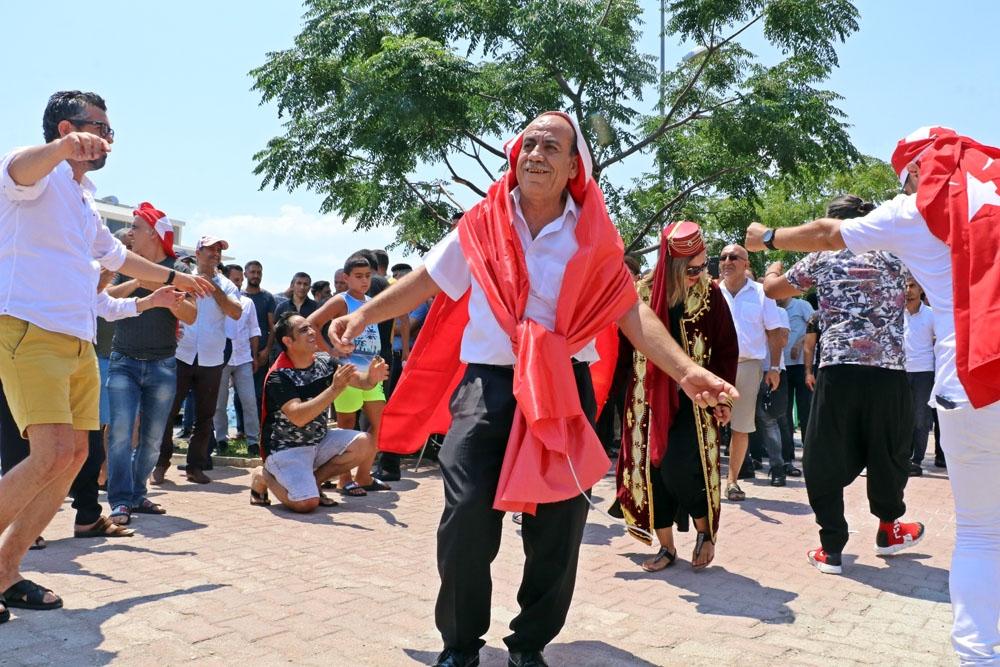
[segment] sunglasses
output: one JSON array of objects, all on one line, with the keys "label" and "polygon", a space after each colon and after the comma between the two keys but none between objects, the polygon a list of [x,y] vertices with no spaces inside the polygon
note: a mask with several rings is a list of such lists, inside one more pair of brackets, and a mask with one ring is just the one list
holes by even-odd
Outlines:
[{"label": "sunglasses", "polygon": [[720,262],[725,261],[733,261],[733,262],[741,260],[746,261],[746,258],[734,253],[730,254],[722,255],[720,257]]},{"label": "sunglasses", "polygon": [[692,277],[700,275],[707,267],[707,263],[700,265],[694,265],[686,267],[685,270],[686,275]]},{"label": "sunglasses", "polygon": [[114,131],[109,124],[102,121],[87,119],[67,119],[77,127],[88,125],[93,125],[97,126],[99,132],[99,136],[107,140],[113,140],[115,135]]}]

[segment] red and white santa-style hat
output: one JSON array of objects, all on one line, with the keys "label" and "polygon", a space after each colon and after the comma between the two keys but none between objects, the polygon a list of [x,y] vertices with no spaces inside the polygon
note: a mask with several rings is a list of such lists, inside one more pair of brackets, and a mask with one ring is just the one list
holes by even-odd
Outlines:
[{"label": "red and white santa-style hat", "polygon": [[141,202],[137,209],[133,211],[133,215],[144,220],[154,229],[161,241],[162,246],[165,252],[168,256],[176,258],[176,254],[173,247],[174,236],[173,225],[165,213],[157,209],[150,202]]},{"label": "red and white santa-style hat", "polygon": [[942,126],[924,126],[914,131],[899,141],[892,155],[891,162],[893,168],[900,180],[901,185],[905,185],[907,177],[907,166],[916,161],[929,149],[938,137],[949,136],[956,136],[957,132],[950,128]]}]

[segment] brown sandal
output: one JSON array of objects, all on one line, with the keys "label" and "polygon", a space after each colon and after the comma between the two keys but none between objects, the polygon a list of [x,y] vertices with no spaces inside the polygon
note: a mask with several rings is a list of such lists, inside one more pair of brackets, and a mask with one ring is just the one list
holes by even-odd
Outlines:
[{"label": "brown sandal", "polygon": [[134,530],[126,528],[120,525],[116,524],[106,517],[101,516],[93,526],[85,530],[74,530],[74,538],[97,538],[104,537],[109,538],[126,537],[130,537],[134,535]]}]

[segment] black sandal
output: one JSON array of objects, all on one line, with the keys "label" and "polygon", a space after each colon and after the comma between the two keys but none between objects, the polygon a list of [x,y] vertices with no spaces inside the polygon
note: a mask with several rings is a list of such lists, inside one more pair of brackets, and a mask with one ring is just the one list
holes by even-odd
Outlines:
[{"label": "black sandal", "polygon": [[250,504],[254,506],[270,506],[270,502],[267,491],[258,492],[251,488],[250,490],[251,498]]},{"label": "black sandal", "polygon": [[646,562],[641,565],[642,569],[651,573],[661,571],[673,565],[676,560],[677,556],[676,550],[672,553],[664,547],[662,547],[653,559],[647,562],[657,563],[662,560],[667,560],[666,564],[661,567],[647,567]]},{"label": "black sandal", "polygon": [[319,505],[323,507],[337,507],[340,503],[334,499],[320,492],[319,501]]},{"label": "black sandal", "polygon": [[29,548],[29,550],[40,550],[44,549],[48,546],[46,541],[43,536],[39,536]]},{"label": "black sandal", "polygon": [[54,602],[44,602],[45,593],[52,593],[52,591],[24,578],[10,587],[0,595],[4,600],[5,606],[9,609],[47,610],[60,608],[64,605],[62,599],[57,596]]},{"label": "black sandal", "polygon": [[0,624],[7,623],[10,619],[11,615],[9,610],[7,607],[6,602],[3,596],[4,595],[0,595],[0,606],[3,606],[3,611],[0,611]]},{"label": "black sandal", "polygon": [[714,553],[712,559],[700,565],[694,565],[694,562],[699,558],[702,549],[706,541],[710,541],[708,533],[698,532],[692,559],[692,568],[696,570],[704,569],[714,561]]}]

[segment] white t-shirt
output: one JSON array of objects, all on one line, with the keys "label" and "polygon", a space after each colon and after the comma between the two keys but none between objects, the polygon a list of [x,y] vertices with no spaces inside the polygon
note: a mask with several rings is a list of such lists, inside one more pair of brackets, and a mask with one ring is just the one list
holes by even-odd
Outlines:
[{"label": "white t-shirt", "polygon": [[[470,318],[463,334],[460,355],[461,362],[511,366],[516,362],[510,339],[497,322],[481,287],[472,277],[469,265],[463,254],[456,228],[428,252],[425,258],[425,267],[434,283],[451,298],[457,301],[471,287],[468,310]],[[513,225],[522,243],[529,279],[529,291],[524,315],[551,331],[555,329],[556,309],[566,266],[578,249],[575,233],[578,211],[572,197],[568,197],[563,214],[543,228],[533,240],[521,211],[519,189],[515,188],[511,194],[514,210]],[[594,341],[590,341],[572,357],[580,361],[593,362],[599,360]]]},{"label": "white t-shirt", "polygon": [[766,331],[789,326],[787,316],[783,318],[784,310],[778,307],[774,299],[766,297],[762,285],[748,279],[745,284],[734,297],[723,281],[718,282],[720,289],[730,308],[739,341],[739,360],[764,360],[768,355]]},{"label": "white t-shirt", "polygon": [[953,308],[953,287],[950,248],[931,233],[916,206],[916,195],[900,195],[886,202],[864,217],[841,221],[841,235],[848,248],[856,254],[877,250],[886,250],[897,256],[907,267],[924,290],[934,311],[934,321],[936,372],[931,404],[935,405],[935,397],[940,396],[957,405],[968,405],[968,398],[958,376],[956,362],[956,339]]},{"label": "white t-shirt", "polygon": [[239,299],[242,309],[241,317],[237,321],[226,316],[225,321],[226,337],[232,341],[232,351],[228,365],[235,366],[251,363],[253,359],[250,341],[253,336],[260,337],[261,333],[253,301],[248,296],[240,295]]},{"label": "white t-shirt", "polygon": [[94,186],[86,177],[77,182],[68,163],[62,162],[32,186],[20,186],[12,179],[8,170],[11,161],[23,148],[5,155],[0,162],[0,314],[14,317],[34,324],[47,331],[67,334],[92,343],[96,336],[95,296],[101,267],[117,272],[127,257],[127,250],[109,231],[96,209],[93,196]]},{"label": "white t-shirt", "polygon": [[935,368],[934,355],[934,316],[931,308],[921,303],[917,313],[911,314],[908,309],[904,311],[904,344],[906,359],[906,371],[911,373],[916,372],[933,372]]},{"label": "white t-shirt", "polygon": [[[175,358],[191,366],[197,357],[198,365],[205,367],[223,365],[226,340],[226,331],[225,320],[229,319],[216,302],[213,296],[208,295],[197,299],[197,317],[195,323],[191,325],[181,323],[182,336],[178,342]],[[213,279],[215,287],[239,302],[240,293],[233,283],[223,276],[217,274]]]}]

